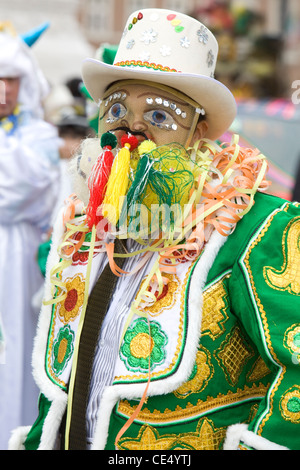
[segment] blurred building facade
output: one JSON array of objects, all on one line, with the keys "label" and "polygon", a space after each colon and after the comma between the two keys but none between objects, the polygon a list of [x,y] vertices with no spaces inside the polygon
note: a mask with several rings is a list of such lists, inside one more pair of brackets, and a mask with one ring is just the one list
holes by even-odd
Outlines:
[{"label": "blurred building facade", "polygon": [[218,78],[228,85],[238,97],[247,98],[254,96],[261,98],[268,98],[282,96],[288,97],[292,94],[291,84],[296,80],[300,80],[300,4],[299,0],[134,0],[79,0],[78,19],[84,35],[90,44],[96,47],[103,43],[117,44],[123,31],[124,25],[129,15],[134,11],[146,8],[163,8],[176,10],[193,16],[202,21],[213,30],[218,39],[220,47],[219,61],[216,73]]},{"label": "blurred building facade", "polygon": [[86,39],[85,35],[78,23],[77,13],[80,0],[0,0],[0,23],[6,21],[11,22],[14,28],[19,35],[46,22],[50,22],[50,27],[37,42],[34,46],[33,51],[44,73],[51,84],[55,85],[63,82],[75,76],[80,76],[82,61],[87,57],[92,55],[94,48]]}]

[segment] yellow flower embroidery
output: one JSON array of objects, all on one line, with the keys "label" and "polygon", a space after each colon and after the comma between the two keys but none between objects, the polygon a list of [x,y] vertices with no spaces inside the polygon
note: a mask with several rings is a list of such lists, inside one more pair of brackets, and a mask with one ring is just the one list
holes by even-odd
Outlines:
[{"label": "yellow flower embroidery", "polygon": [[[67,279],[66,282],[67,296],[63,301],[58,304],[58,314],[62,319],[64,323],[74,320],[77,316],[81,307],[82,307],[84,299],[85,283],[83,278],[81,274],[78,274],[72,278]],[[62,293],[57,294],[61,295]]]}]

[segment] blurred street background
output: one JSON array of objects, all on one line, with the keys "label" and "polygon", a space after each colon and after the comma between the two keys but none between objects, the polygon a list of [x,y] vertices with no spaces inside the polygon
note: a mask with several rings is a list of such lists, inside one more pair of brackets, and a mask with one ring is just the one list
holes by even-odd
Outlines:
[{"label": "blurred street background", "polygon": [[47,21],[51,22],[49,29],[34,47],[34,52],[44,73],[53,89],[73,79],[80,79],[82,60],[87,57],[94,57],[98,48],[104,43],[118,44],[128,15],[139,9],[158,7],[181,11],[197,18],[209,27],[217,37],[220,47],[216,77],[230,88],[238,102],[238,115],[230,131],[238,133],[246,144],[257,146],[270,160],[270,177],[273,182],[272,191],[288,199],[292,198],[300,159],[300,1],[298,0],[111,0],[0,0],[0,21],[10,21],[19,35]]}]

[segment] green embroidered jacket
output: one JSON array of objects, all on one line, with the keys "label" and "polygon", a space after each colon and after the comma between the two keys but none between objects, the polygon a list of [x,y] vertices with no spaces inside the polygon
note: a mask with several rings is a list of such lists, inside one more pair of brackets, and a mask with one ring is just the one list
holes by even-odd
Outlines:
[{"label": "green embroidered jacket", "polygon": [[[130,357],[127,361],[128,376],[116,377],[114,383],[104,395],[99,413],[99,425],[95,437],[95,449],[154,450],[193,450],[286,448],[296,450],[300,449],[300,262],[300,217],[299,204],[293,204],[270,195],[257,194],[254,207],[237,225],[236,229],[224,243],[213,242],[189,271],[184,289],[182,314],[180,320],[182,340],[177,349],[176,360],[163,375],[154,377],[147,399],[134,421],[115,444],[117,434],[136,409],[147,382],[147,374],[137,376],[132,370]],[[60,429],[60,423],[65,412],[68,399],[67,391],[45,381],[40,381],[41,392],[38,419],[17,445],[24,444],[25,449],[53,448]],[[171,328],[163,327],[159,316],[153,319],[153,349],[157,353],[174,340]],[[120,349],[120,357],[127,350],[124,344],[137,338],[134,332],[139,322],[139,335],[144,332],[141,318],[131,326],[131,336],[125,337]],[[48,333],[44,331],[44,342]],[[39,373],[36,367],[35,376]]]}]

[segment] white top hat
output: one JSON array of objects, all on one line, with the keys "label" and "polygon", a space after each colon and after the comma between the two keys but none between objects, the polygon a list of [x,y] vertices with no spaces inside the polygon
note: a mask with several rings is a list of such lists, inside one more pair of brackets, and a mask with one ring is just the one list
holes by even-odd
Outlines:
[{"label": "white top hat", "polygon": [[169,86],[186,94],[205,109],[206,117],[209,127],[207,137],[213,139],[220,137],[230,126],[236,114],[236,102],[228,88],[214,78],[214,74],[218,52],[218,45],[214,36],[202,23],[184,14],[164,9],[147,9],[135,12],[128,19],[113,65],[106,64],[95,59],[87,59],[83,64],[82,74],[86,87],[95,101],[101,99],[107,86],[116,81],[128,79],[144,80]]}]

